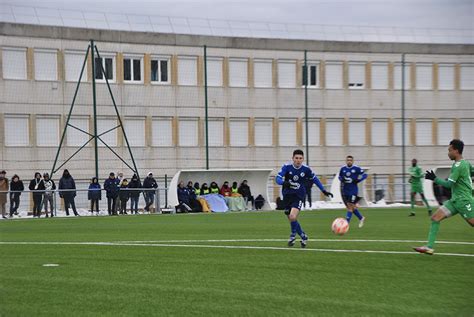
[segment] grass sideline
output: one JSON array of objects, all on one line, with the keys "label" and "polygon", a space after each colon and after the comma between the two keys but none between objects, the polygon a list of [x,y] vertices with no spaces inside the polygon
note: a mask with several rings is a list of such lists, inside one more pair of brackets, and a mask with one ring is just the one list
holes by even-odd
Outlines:
[{"label": "grass sideline", "polygon": [[[383,315],[450,316],[473,316],[474,310],[471,305],[473,284],[468,268],[474,266],[474,257],[411,254],[411,247],[422,243],[379,241],[384,240],[426,240],[430,221],[423,209],[419,208],[416,217],[407,217],[408,209],[385,209],[361,210],[367,218],[365,228],[357,229],[357,219],[353,219],[348,235],[338,237],[330,232],[330,224],[335,217],[345,215],[343,210],[302,211],[300,223],[311,238],[307,250],[287,249],[285,241],[289,233],[289,226],[282,212],[260,212],[186,215],[158,215],[37,219],[25,219],[0,222],[0,250],[4,272],[0,276],[0,316],[134,316],[152,315],[199,316],[219,315],[284,316],[292,315],[321,316],[379,316]],[[457,216],[441,223],[438,241],[474,242],[473,229]],[[440,244],[436,245],[436,252],[474,255],[474,244]],[[316,251],[311,249],[389,251],[410,253],[394,254],[335,252]],[[110,245],[76,244],[32,244],[28,242],[46,243],[67,242],[75,243],[106,242]],[[59,267],[44,267],[43,264],[59,264]],[[27,244],[3,244],[7,242],[23,242]],[[222,246],[237,247],[228,250]]]}]

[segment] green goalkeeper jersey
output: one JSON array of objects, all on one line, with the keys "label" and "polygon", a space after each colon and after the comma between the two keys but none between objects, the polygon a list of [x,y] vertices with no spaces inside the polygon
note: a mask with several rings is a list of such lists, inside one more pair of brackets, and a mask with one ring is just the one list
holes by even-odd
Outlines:
[{"label": "green goalkeeper jersey", "polygon": [[416,166],[414,167],[410,167],[409,172],[411,179],[411,184],[414,185],[421,185],[421,181],[424,176],[424,174],[421,168],[422,167]]},{"label": "green goalkeeper jersey", "polygon": [[472,198],[472,185],[471,172],[473,168],[468,160],[461,160],[460,161],[453,163],[450,174],[448,180],[454,184],[451,189],[452,195],[452,200],[457,201],[470,201]]}]

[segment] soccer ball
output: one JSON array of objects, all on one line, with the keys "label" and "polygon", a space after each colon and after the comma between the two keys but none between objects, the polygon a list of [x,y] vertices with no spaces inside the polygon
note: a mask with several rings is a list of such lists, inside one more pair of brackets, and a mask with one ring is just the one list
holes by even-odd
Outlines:
[{"label": "soccer ball", "polygon": [[333,222],[331,228],[333,232],[337,235],[343,235],[348,232],[349,228],[349,224],[347,220],[343,218],[336,218]]}]

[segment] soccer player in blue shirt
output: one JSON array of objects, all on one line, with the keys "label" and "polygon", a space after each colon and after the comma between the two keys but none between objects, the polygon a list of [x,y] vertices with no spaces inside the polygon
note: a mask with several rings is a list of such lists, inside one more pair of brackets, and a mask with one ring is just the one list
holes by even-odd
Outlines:
[{"label": "soccer player in blue shirt", "polygon": [[358,196],[358,184],[367,178],[367,174],[358,166],[353,164],[354,160],[353,156],[346,156],[346,165],[341,167],[339,174],[339,179],[341,183],[341,194],[343,201],[346,206],[347,212],[346,219],[349,223],[354,213],[359,220],[359,228],[361,228],[364,224],[365,217],[362,216],[357,208],[357,202],[362,198]]},{"label": "soccer player in blue shirt", "polygon": [[288,242],[288,246],[292,247],[295,243],[296,235],[297,233],[301,238],[301,247],[305,248],[307,243],[308,237],[302,229],[297,219],[306,196],[306,189],[305,185],[308,180],[314,182],[324,195],[327,196],[333,197],[332,193],[325,190],[321,182],[308,166],[304,165],[303,166],[304,154],[302,150],[297,149],[293,152],[292,163],[283,165],[281,170],[277,175],[275,179],[276,183],[282,186],[283,201],[285,206],[285,214],[287,215],[291,228],[291,233]]}]

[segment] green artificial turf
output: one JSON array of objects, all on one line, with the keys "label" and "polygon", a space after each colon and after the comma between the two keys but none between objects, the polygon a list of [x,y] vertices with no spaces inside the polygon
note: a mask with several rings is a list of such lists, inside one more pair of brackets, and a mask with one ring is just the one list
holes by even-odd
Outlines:
[{"label": "green artificial turf", "polygon": [[[407,217],[409,209],[366,209],[361,212],[367,217],[366,224],[362,229],[357,228],[357,219],[353,219],[349,233],[341,237],[330,232],[331,220],[346,213],[341,210],[303,211],[299,220],[310,238],[307,249],[302,250],[297,243],[293,249],[286,248],[289,226],[282,212],[259,212],[212,214],[156,215],[9,220],[0,222],[0,252],[3,271],[0,275],[0,316],[229,316],[382,316],[473,316],[472,302],[474,257],[449,256],[442,253],[474,255],[474,230],[458,216],[442,222],[438,237],[440,241],[464,241],[472,244],[436,244],[436,255],[431,256],[411,253],[411,247],[424,244],[415,242],[353,241],[358,240],[426,240],[430,222],[424,210],[419,208],[416,217]],[[330,252],[335,250],[403,251],[409,254]],[[58,267],[44,267],[43,264],[58,264]],[[24,244],[5,244],[5,242],[29,242]],[[56,242],[81,242],[85,243],[60,244]],[[91,242],[107,242],[111,244],[99,245]]]}]

